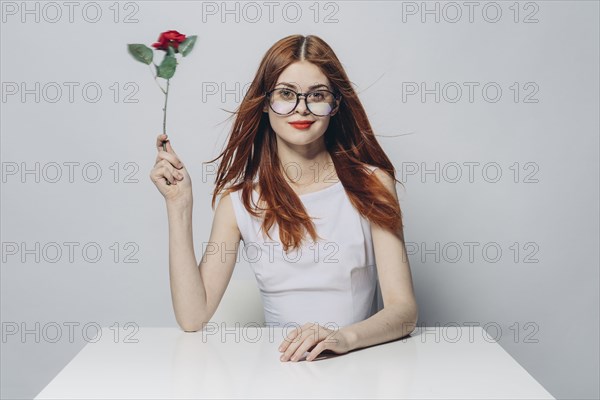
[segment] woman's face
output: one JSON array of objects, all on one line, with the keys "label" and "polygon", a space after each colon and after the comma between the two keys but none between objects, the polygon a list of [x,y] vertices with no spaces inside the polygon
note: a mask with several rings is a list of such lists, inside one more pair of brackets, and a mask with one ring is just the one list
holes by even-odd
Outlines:
[{"label": "woman's face", "polygon": [[[263,109],[264,112],[268,112],[270,123],[278,138],[278,140],[282,140],[291,145],[306,145],[321,139],[325,132],[329,124],[331,116],[336,113],[326,116],[318,116],[310,112],[307,108],[305,98],[301,97],[297,106],[290,114],[282,115],[275,113],[267,103]],[[285,88],[290,89],[298,93],[306,93],[316,89],[325,89],[331,91],[332,89],[327,78],[320,70],[317,66],[307,61],[299,61],[290,65],[280,74],[274,88]],[[310,121],[314,122],[308,127],[289,124],[292,122],[301,121]]]}]

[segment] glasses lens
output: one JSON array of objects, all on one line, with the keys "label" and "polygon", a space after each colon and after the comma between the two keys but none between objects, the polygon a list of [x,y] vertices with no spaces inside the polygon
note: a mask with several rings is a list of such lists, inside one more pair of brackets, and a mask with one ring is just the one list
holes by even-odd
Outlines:
[{"label": "glasses lens", "polygon": [[282,89],[277,89],[272,92],[270,98],[270,104],[273,111],[279,114],[288,114],[292,112],[296,104],[296,93],[292,91],[287,89],[281,88]]},{"label": "glasses lens", "polygon": [[[306,100],[307,106],[310,112],[317,116],[325,116],[329,115],[336,105],[334,94],[326,90],[318,90],[308,94]],[[297,95],[294,91],[284,88],[278,88],[273,91],[270,96],[270,105],[272,110],[276,113],[286,115],[293,111],[297,102]]]},{"label": "glasses lens", "polygon": [[310,111],[314,114],[318,116],[325,116],[330,114],[333,109],[335,105],[335,99],[333,93],[325,90],[321,90],[319,91],[311,92],[308,96],[307,101],[307,105]]}]

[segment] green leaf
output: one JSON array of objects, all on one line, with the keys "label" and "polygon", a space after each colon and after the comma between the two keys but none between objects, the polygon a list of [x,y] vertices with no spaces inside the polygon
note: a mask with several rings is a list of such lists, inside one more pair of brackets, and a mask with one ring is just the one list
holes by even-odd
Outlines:
[{"label": "green leaf", "polygon": [[166,79],[170,79],[174,75],[177,63],[176,58],[173,56],[166,54],[162,62],[157,68],[157,76]]},{"label": "green leaf", "polygon": [[192,35],[194,36],[189,36],[179,45],[178,50],[184,57],[188,55],[192,50],[196,41],[197,37],[197,35]]},{"label": "green leaf", "polygon": [[167,51],[168,55],[173,56],[175,56],[175,51],[172,45],[168,45],[167,48],[168,50]]},{"label": "green leaf", "polygon": [[153,59],[153,50],[143,44],[128,44],[128,51],[136,60],[149,65]]}]

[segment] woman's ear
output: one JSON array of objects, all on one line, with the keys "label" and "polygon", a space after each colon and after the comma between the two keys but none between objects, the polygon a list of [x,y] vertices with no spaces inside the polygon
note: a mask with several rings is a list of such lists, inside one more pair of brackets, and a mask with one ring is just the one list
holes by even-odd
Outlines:
[{"label": "woman's ear", "polygon": [[336,104],[335,108],[331,114],[330,113],[330,117],[331,117],[337,114],[339,110],[340,106],[340,100],[336,100]]}]

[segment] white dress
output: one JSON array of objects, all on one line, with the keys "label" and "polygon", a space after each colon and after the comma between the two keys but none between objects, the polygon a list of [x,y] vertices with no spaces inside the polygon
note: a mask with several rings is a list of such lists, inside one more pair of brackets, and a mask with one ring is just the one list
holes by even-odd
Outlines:
[{"label": "white dress", "polygon": [[[230,194],[238,226],[244,243],[242,255],[251,265],[261,293],[267,326],[296,326],[314,322],[325,327],[340,328],[366,319],[383,308],[374,254],[370,222],[358,213],[350,201],[340,180],[334,184],[315,192],[298,195],[308,213],[313,219],[317,233],[323,238],[316,242],[307,234],[307,239],[299,249],[285,252],[279,238],[278,223],[273,224],[270,232],[272,239],[268,238],[261,229],[261,220],[249,214],[241,202],[241,189]],[[258,193],[253,190],[254,203],[258,202]],[[377,167],[369,167],[372,171]]]}]

